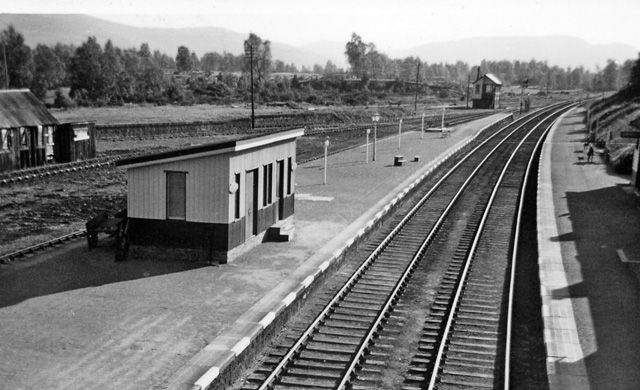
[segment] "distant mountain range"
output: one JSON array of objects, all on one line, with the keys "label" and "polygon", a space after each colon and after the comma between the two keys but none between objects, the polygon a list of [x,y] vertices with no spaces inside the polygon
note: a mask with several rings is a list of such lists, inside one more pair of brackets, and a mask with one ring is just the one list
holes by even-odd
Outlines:
[{"label": "distant mountain range", "polygon": [[[51,45],[59,42],[79,45],[90,36],[95,36],[102,45],[109,38],[118,47],[139,47],[141,43],[147,42],[153,50],[158,50],[172,56],[176,55],[178,46],[185,45],[200,56],[211,51],[240,54],[249,32],[242,33],[216,27],[182,28],[147,28],[124,25],[84,15],[10,14],[0,14],[0,30],[11,24],[24,35],[27,44],[33,47],[39,43]],[[636,59],[639,51],[632,46],[618,43],[604,44],[591,44],[579,38],[567,36],[543,36],[539,37],[484,37],[426,44],[407,49],[385,52],[391,57],[419,56],[422,60],[430,63],[464,61],[472,65],[478,63],[483,59],[500,60],[504,59],[527,61],[534,59],[563,67],[583,66],[588,69],[594,69],[596,65],[603,67],[609,58],[622,62],[628,59]],[[285,43],[272,41],[272,58],[300,66],[325,65],[328,59],[338,66],[346,67],[346,60],[344,55],[345,45],[349,37],[345,37],[345,42],[321,41],[296,47]]]}]

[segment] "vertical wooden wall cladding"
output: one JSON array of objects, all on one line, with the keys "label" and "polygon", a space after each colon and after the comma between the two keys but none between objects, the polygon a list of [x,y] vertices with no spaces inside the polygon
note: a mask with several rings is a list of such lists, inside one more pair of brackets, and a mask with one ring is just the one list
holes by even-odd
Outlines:
[{"label": "vertical wooden wall cladding", "polygon": [[228,158],[224,154],[165,163],[134,168],[127,171],[128,194],[127,204],[129,216],[137,218],[160,219],[166,219],[166,171],[174,171],[187,172],[186,185],[186,220],[194,222],[223,223],[228,223],[230,207],[229,196]]},{"label": "vertical wooden wall cladding", "polygon": [[75,123],[64,123],[59,125],[53,133],[53,154],[54,160],[58,163],[70,162],[74,161],[90,159],[96,157],[95,130],[95,123],[91,122],[79,122]]}]

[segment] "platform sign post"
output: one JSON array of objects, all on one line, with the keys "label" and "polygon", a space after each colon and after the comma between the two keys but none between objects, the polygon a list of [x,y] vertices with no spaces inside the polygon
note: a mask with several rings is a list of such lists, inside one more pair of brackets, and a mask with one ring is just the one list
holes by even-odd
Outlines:
[{"label": "platform sign post", "polygon": [[380,115],[376,112],[372,117],[372,121],[374,126],[373,143],[373,156],[372,160],[376,162],[376,153],[377,133],[377,123],[378,123],[380,119]]},{"label": "platform sign post", "polygon": [[421,139],[424,139],[424,124],[425,114],[423,111],[422,115],[421,124]]},{"label": "platform sign post", "polygon": [[369,137],[371,130],[372,129],[366,129],[366,156],[365,156],[367,165],[369,162]]},{"label": "platform sign post", "polygon": [[327,138],[324,142],[324,175],[323,184],[326,185],[327,183],[327,167],[328,153],[329,139]]},{"label": "platform sign post", "polygon": [[398,139],[398,148],[400,151],[401,147],[401,143],[402,129],[402,124],[403,120],[401,118],[399,121]]}]

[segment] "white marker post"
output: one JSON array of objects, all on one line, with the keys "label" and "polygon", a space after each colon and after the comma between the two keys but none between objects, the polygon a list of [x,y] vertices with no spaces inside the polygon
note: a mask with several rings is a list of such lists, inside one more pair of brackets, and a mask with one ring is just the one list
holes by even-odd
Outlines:
[{"label": "white marker post", "polygon": [[377,131],[377,123],[378,123],[380,119],[380,115],[376,112],[372,117],[372,121],[374,125],[373,147],[373,161],[376,161],[376,151]]},{"label": "white marker post", "polygon": [[398,142],[398,149],[401,149],[401,141],[402,123],[402,119],[399,120],[399,125]]},{"label": "white marker post", "polygon": [[425,115],[423,111],[422,115],[421,128],[421,139],[425,138],[424,137],[424,123]]},{"label": "white marker post", "polygon": [[369,161],[369,135],[371,131],[371,129],[366,129],[366,162],[368,165]]},{"label": "white marker post", "polygon": [[323,184],[326,185],[327,183],[327,167],[328,153],[329,139],[327,138],[324,143],[324,175]]},{"label": "white marker post", "polygon": [[443,106],[442,116],[441,123],[441,128],[444,133],[445,125],[445,112],[446,106]]}]

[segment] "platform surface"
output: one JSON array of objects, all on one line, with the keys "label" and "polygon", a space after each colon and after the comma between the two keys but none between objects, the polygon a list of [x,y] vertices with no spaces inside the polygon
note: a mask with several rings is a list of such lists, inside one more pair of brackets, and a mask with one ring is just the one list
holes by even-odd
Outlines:
[{"label": "platform surface", "polygon": [[621,262],[619,254],[623,252],[628,259],[640,260],[640,215],[638,198],[627,190],[630,177],[612,172],[597,155],[592,162],[587,162],[583,144],[586,134],[583,108],[570,111],[549,136],[541,156],[538,195],[538,237],[543,319],[545,328],[545,342],[547,349],[547,373],[551,389],[640,389],[640,290],[638,281],[627,263]]},{"label": "platform surface", "polygon": [[[353,149],[330,157],[327,173],[328,185],[323,185],[323,161],[319,160],[299,165],[296,172],[295,238],[290,242],[261,244],[229,264],[216,266],[168,261],[132,259],[122,263],[114,263],[113,248],[99,247],[88,253],[84,240],[0,268],[0,388],[21,389],[40,388],[43,383],[50,389],[139,389],[190,388],[197,376],[188,366],[195,361],[204,364],[217,353],[214,349],[236,344],[242,337],[238,324],[256,321],[278,304],[334,251],[343,246],[386,203],[446,151],[465,141],[481,128],[506,116],[497,114],[490,117],[458,126],[445,139],[436,133],[404,133],[400,152],[396,136],[378,142],[377,162],[365,164],[365,147]],[[393,156],[403,154],[409,159],[416,155],[422,156],[419,162],[409,161],[400,167],[393,167]]]}]

